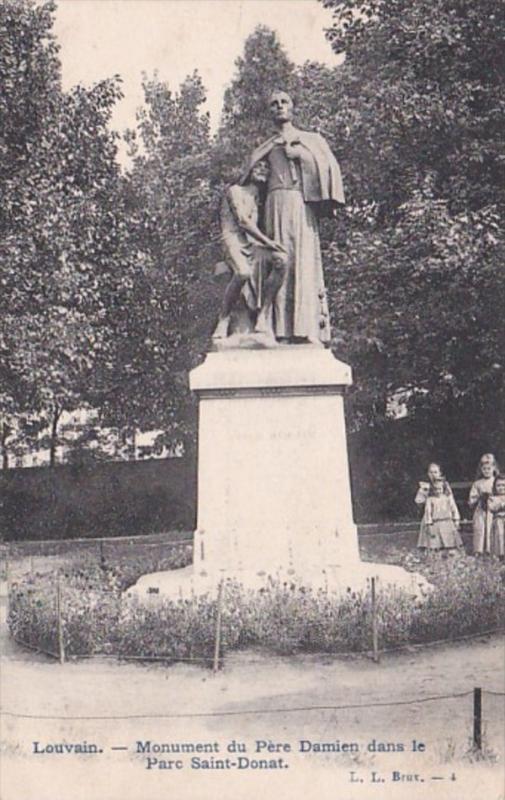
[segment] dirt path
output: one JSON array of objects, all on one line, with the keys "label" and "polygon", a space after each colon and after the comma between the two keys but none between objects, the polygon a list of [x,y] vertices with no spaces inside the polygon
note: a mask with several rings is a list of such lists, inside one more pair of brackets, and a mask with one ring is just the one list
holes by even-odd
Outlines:
[{"label": "dirt path", "polygon": [[[197,666],[150,666],[97,659],[60,665],[43,656],[25,652],[8,638],[3,618],[1,630],[2,658],[2,727],[3,749],[3,800],[161,800],[165,798],[219,800],[263,797],[345,800],[435,798],[499,800],[503,782],[503,697],[484,694],[485,745],[500,761],[472,763],[462,757],[467,750],[472,723],[472,695],[422,702],[423,698],[472,692],[474,685],[497,692],[504,692],[504,637],[500,637],[385,656],[378,666],[365,659],[313,658],[277,659],[250,652],[234,656],[216,677]],[[284,756],[287,767],[191,769],[191,755],[158,755],[158,760],[182,759],[183,769],[148,768],[147,753],[138,753],[137,741],[159,743],[218,743],[218,752],[197,757],[239,763],[236,758],[275,761]],[[56,743],[96,743],[103,752],[89,755],[34,753],[34,740],[39,750]],[[300,741],[356,743],[359,752],[300,752]],[[372,753],[367,746],[373,741],[405,746],[405,752]],[[256,740],[287,744],[292,751],[255,752]],[[246,753],[230,754],[226,748],[233,739],[246,744]],[[394,771],[418,775],[418,780],[392,780]],[[37,717],[98,717],[94,719],[33,719],[9,714]],[[425,742],[426,751],[412,753],[412,739]],[[414,699],[420,702],[371,708],[372,703],[401,703]],[[335,710],[313,707],[356,705],[363,707]],[[373,770],[386,782],[371,784]]]}]

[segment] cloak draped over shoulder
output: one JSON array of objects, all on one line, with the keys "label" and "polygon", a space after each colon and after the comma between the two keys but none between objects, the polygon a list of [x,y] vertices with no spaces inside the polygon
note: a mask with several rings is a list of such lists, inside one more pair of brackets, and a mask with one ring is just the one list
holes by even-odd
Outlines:
[{"label": "cloak draped over shoulder", "polygon": [[[336,205],[345,203],[341,171],[337,161],[325,139],[319,133],[296,130],[296,142],[309,151],[312,159],[300,159],[300,166],[302,178],[302,189],[304,202],[314,204],[314,210],[318,217],[331,216]],[[267,157],[275,146],[283,143],[282,135],[276,134],[267,140],[254,150],[241,179],[241,183],[245,182],[255,164]]]}]

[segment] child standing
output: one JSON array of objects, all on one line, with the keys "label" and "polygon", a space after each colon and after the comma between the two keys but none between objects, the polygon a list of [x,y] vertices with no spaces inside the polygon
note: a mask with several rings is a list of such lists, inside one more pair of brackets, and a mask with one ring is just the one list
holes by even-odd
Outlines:
[{"label": "child standing", "polygon": [[494,483],[492,496],[488,498],[488,510],[492,517],[491,525],[490,548],[492,554],[503,560],[505,556],[505,474],[498,474],[495,479]]},{"label": "child standing", "polygon": [[477,473],[477,477],[471,488],[468,501],[470,508],[474,508],[473,521],[473,549],[475,554],[489,553],[491,548],[490,541],[491,518],[488,509],[488,498],[492,495],[494,480],[498,472],[497,462],[493,454],[484,454],[480,460]]},{"label": "child standing", "polygon": [[433,481],[433,485],[429,495],[426,500],[423,522],[426,544],[421,545],[435,550],[459,548],[463,546],[458,528],[460,515],[452,494],[445,494],[445,479],[441,476]]},{"label": "child standing", "polygon": [[[443,491],[446,496],[452,497],[452,491],[449,484],[445,479],[442,474],[441,466],[435,462],[428,465],[427,473],[428,481],[420,481],[418,490],[416,495],[414,501],[419,508],[424,510],[425,505],[428,498],[433,492],[434,482],[439,479],[443,480]],[[421,522],[420,532],[417,545],[420,548],[431,548],[430,541],[429,532],[425,527],[424,516]]]},{"label": "child standing", "polygon": [[429,464],[427,472],[428,481],[420,481],[418,490],[414,502],[419,506],[424,506],[425,503],[435,480],[441,478],[444,480],[444,493],[451,495],[452,491],[448,482],[443,477],[441,466],[434,462]]}]

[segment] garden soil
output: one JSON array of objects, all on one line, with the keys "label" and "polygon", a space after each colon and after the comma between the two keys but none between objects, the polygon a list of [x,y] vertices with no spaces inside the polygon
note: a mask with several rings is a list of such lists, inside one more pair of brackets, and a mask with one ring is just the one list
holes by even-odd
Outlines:
[{"label": "garden soil", "polygon": [[[413,798],[466,800],[503,798],[503,737],[504,697],[483,693],[484,743],[482,761],[468,755],[472,729],[472,689],[477,686],[499,693],[504,691],[504,637],[498,636],[384,655],[378,665],[367,659],[305,656],[278,658],[251,651],[232,655],[217,675],[199,665],[127,663],[98,658],[61,664],[42,655],[28,652],[8,638],[5,622],[5,583],[2,598],[2,787],[1,800],[216,800],[287,798],[309,800],[404,800]],[[195,755],[152,754],[158,762],[148,769],[146,742],[157,743],[218,744],[219,752],[196,755],[198,768],[190,766]],[[49,745],[95,743],[102,752],[97,754],[47,753]],[[315,742],[333,743],[341,752],[316,752]],[[210,765],[226,760],[246,767],[203,768],[202,759]],[[182,760],[183,768],[160,769],[159,761]],[[246,747],[245,752],[226,751],[233,741]],[[425,751],[412,752],[412,740],[424,743]],[[267,769],[253,766],[259,759],[271,765]],[[389,752],[380,752],[379,743],[389,746]],[[343,747],[356,743],[358,752]],[[330,706],[361,706],[337,710]],[[256,742],[266,743],[258,754]],[[448,698],[421,701],[443,695]]]}]

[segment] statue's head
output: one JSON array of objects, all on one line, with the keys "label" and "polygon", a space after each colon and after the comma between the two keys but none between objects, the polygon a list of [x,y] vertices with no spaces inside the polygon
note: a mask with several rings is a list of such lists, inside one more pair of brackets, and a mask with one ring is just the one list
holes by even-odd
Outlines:
[{"label": "statue's head", "polygon": [[276,124],[290,121],[293,116],[293,101],[289,94],[283,90],[276,89],[271,93],[269,100],[269,106],[272,119]]},{"label": "statue's head", "polygon": [[263,160],[256,162],[253,166],[250,172],[250,179],[253,183],[260,184],[264,184],[268,180],[269,172],[269,166],[267,161],[264,158]]}]

